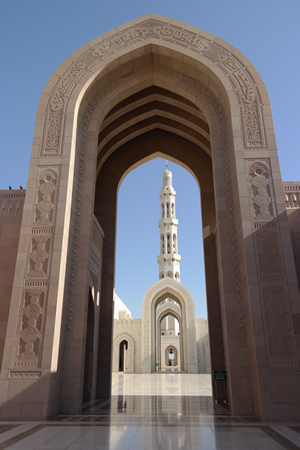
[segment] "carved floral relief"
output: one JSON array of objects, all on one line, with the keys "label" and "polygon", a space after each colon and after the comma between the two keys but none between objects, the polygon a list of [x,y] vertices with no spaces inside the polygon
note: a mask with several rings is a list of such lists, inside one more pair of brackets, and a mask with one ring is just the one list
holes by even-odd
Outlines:
[{"label": "carved floral relief", "polygon": [[[276,217],[275,208],[273,197],[271,176],[269,164],[267,160],[263,160],[263,162],[257,161],[249,167],[248,171],[248,175],[251,189],[251,194],[253,209],[253,215],[255,220],[262,221],[268,221],[272,220]],[[250,162],[248,160],[248,165]]]}]

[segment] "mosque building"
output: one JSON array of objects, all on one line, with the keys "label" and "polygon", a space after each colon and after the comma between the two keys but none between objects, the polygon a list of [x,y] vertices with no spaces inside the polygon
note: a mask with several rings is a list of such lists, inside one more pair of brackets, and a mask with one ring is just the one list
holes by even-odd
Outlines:
[{"label": "mosque building", "polygon": [[[160,202],[160,218],[158,222],[160,241],[160,253],[157,258],[159,273],[159,281],[169,277],[180,284],[180,269],[181,257],[178,253],[178,241],[177,237],[178,219],[176,219],[175,206],[176,191],[174,189],[172,181],[172,173],[168,168],[168,162],[162,176],[162,188],[159,194]],[[181,363],[184,357],[183,353],[185,348],[182,344],[182,334],[180,330],[182,326],[182,313],[180,304],[175,300],[168,297],[158,303],[155,311],[156,333],[155,357],[156,365],[156,371],[185,371]],[[143,320],[132,318],[130,311],[120,298],[115,294],[114,299],[114,324],[113,371],[136,372],[142,372],[142,353],[141,349]],[[198,317],[195,322],[197,353],[197,372],[211,372],[210,362],[208,330],[208,321]]]}]

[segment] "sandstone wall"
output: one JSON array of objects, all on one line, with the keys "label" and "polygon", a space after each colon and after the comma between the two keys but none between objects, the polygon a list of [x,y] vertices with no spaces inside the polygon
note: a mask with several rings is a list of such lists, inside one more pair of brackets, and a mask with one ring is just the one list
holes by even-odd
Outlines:
[{"label": "sandstone wall", "polygon": [[1,366],[9,311],[16,260],[23,209],[25,194],[25,190],[0,190],[0,368]]}]

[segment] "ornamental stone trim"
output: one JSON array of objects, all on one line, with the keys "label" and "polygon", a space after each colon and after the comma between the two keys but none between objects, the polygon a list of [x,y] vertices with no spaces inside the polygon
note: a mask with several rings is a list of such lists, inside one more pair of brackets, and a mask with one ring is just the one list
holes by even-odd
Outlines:
[{"label": "ornamental stone trim", "polygon": [[18,368],[38,368],[40,363],[42,343],[44,333],[45,323],[46,298],[47,290],[42,287],[40,288],[28,288],[24,289],[22,303],[21,314],[19,326],[19,332],[15,357],[13,367]]},{"label": "ornamental stone trim", "polygon": [[231,82],[234,86],[239,99],[243,129],[244,146],[248,149],[261,149],[266,148],[266,143],[261,103],[257,88],[249,72],[235,56],[220,45],[201,35],[201,31],[196,33],[153,19],[148,19],[141,23],[132,26],[105,39],[100,43],[93,46],[83,53],[67,67],[53,88],[50,94],[50,99],[46,107],[46,116],[40,153],[43,156],[62,155],[63,132],[64,127],[66,107],[68,99],[81,77],[97,63],[134,44],[141,42],[145,44],[147,40],[158,44],[164,41],[172,43],[192,51],[197,55],[204,56],[213,61],[223,72],[229,76]]},{"label": "ornamental stone trim", "polygon": [[42,374],[42,372],[40,371],[10,371],[9,374],[9,378],[41,378]]}]

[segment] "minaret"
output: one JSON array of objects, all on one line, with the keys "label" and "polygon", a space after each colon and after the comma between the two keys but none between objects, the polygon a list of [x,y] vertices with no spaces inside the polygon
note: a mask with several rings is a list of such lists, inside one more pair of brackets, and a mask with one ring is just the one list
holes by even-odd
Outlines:
[{"label": "minaret", "polygon": [[159,279],[167,277],[173,278],[175,280],[180,281],[180,265],[181,257],[178,253],[177,231],[178,225],[178,221],[175,217],[175,201],[176,193],[172,185],[172,174],[168,169],[168,162],[166,162],[166,169],[163,173],[162,181],[163,183],[162,188],[159,195],[161,208],[161,217],[158,223],[160,232],[160,255],[156,258],[159,265]]}]

